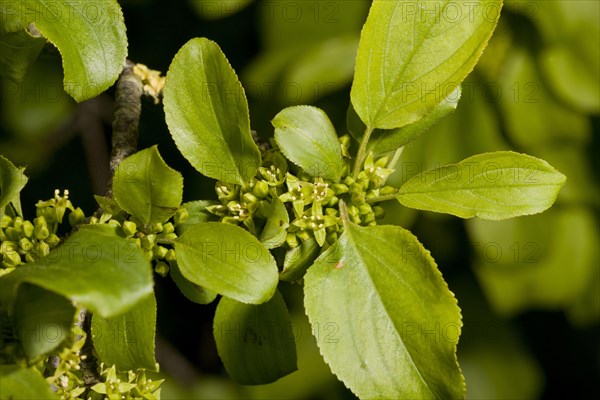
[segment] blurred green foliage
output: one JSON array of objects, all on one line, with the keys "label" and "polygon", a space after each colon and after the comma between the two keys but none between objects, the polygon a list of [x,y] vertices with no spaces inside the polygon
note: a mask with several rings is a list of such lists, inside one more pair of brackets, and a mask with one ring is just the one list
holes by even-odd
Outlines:
[{"label": "blurred green foliage", "polygon": [[[600,297],[598,157],[600,122],[600,3],[594,0],[506,0],[500,23],[478,66],[463,85],[458,110],[405,149],[393,178],[398,184],[420,172],[482,152],[512,149],[545,159],[569,178],[553,209],[540,215],[499,222],[469,220],[409,210],[392,203],[387,218],[412,229],[431,251],[463,309],[465,326],[459,347],[459,359],[465,373],[469,398],[582,398],[598,392]],[[370,4],[365,0],[254,0],[168,2],[164,0],[122,0],[132,60],[165,71],[178,48],[192,37],[206,36],[220,44],[242,79],[250,104],[252,127],[262,137],[273,136],[270,121],[282,107],[294,104],[314,104],[324,109],[337,127],[345,121],[358,38]],[[102,194],[110,132],[111,92],[78,106],[63,92],[60,60],[56,50],[46,47],[21,85],[5,79],[0,80],[0,153],[18,165],[27,165],[30,182],[22,196],[25,216],[34,212],[25,206],[47,196],[55,187],[69,188],[75,201],[89,212],[95,209],[92,193]],[[171,282],[157,282],[159,342],[166,343],[157,353],[165,375],[175,375],[164,384],[163,398],[291,398],[354,398],[330,372],[319,354],[302,311],[300,286],[290,284],[283,293],[291,312],[298,346],[299,370],[271,385],[254,387],[239,386],[228,380],[216,353],[211,324],[215,306],[199,306],[185,300]],[[167,163],[185,175],[184,199],[207,198],[214,191],[209,181],[198,176],[178,153],[166,129],[162,108],[145,102],[141,126],[140,149],[157,143]]]}]

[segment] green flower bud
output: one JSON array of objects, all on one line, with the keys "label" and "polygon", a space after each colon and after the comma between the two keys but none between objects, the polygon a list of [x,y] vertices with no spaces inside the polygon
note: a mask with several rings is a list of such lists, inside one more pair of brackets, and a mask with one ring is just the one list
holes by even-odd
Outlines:
[{"label": "green flower bud", "polygon": [[163,259],[165,258],[168,251],[169,250],[162,246],[156,246],[153,248],[153,252],[154,258],[159,259]]},{"label": "green flower bud", "polygon": [[85,215],[82,209],[78,207],[73,211],[69,214],[69,222],[72,227],[82,224],[85,222]]},{"label": "green flower bud", "polygon": [[386,212],[384,208],[379,206],[372,207],[376,219],[381,219],[385,216]]},{"label": "green flower bud", "polygon": [[121,226],[121,223],[118,221],[114,219],[110,219],[108,222],[108,225],[111,226],[118,228],[122,227]]},{"label": "green flower bud", "polygon": [[254,195],[253,194],[248,192],[249,193],[244,193],[242,197],[243,202],[244,202],[247,204],[254,204],[258,202],[258,198]]},{"label": "green flower bud", "polygon": [[99,221],[97,217],[93,216],[91,217],[90,218],[89,223],[90,225],[94,225],[98,224]]},{"label": "green flower bud", "polygon": [[26,236],[24,237],[30,238],[33,236],[34,232],[34,225],[29,221],[24,221],[23,225],[22,226],[22,233]]},{"label": "green flower bud", "polygon": [[362,217],[362,221],[364,224],[368,224],[368,223],[376,221],[375,220],[375,216],[373,212],[371,212]]},{"label": "green flower bud", "polygon": [[26,263],[32,263],[36,261],[37,261],[37,257],[32,253],[28,253],[25,255],[25,259]]},{"label": "green flower bud", "polygon": [[9,268],[16,267],[21,263],[21,258],[17,251],[10,251],[12,252],[3,253],[3,258],[2,256],[3,261],[2,264],[5,268]]},{"label": "green flower bud", "polygon": [[49,244],[51,248],[57,247],[58,246],[60,242],[60,238],[55,234],[50,234],[48,238],[44,241]]},{"label": "green flower bud", "polygon": [[42,241],[38,241],[34,249],[35,254],[40,257],[43,257],[49,254],[50,250],[50,247],[46,242]]},{"label": "green flower bud", "polygon": [[336,183],[332,185],[332,189],[333,191],[336,195],[340,195],[348,192],[348,190],[349,190],[347,185],[340,183]]},{"label": "green flower bud", "polygon": [[169,234],[175,232],[175,230],[174,225],[170,222],[165,224],[164,223],[162,233],[166,235],[167,234]]},{"label": "green flower bud", "polygon": [[12,241],[3,241],[0,246],[0,254],[5,255],[9,254],[10,253],[15,253],[17,252],[19,247],[17,243]]},{"label": "green flower bud", "polygon": [[347,176],[344,180],[343,182],[346,186],[350,187],[349,186],[355,183],[355,181],[351,176]]},{"label": "green flower bud", "polygon": [[44,240],[48,238],[50,234],[50,233],[46,225],[39,225],[35,227],[34,231],[35,237],[39,240]]},{"label": "green flower bud", "polygon": [[167,264],[163,262],[158,262],[155,267],[155,272],[160,275],[160,276],[165,277],[168,275],[170,269],[168,265],[169,264]]},{"label": "green flower bud", "polygon": [[176,254],[174,249],[169,249],[164,257],[167,262],[172,263],[176,261]]},{"label": "green flower bud", "polygon": [[356,205],[361,205],[365,204],[366,198],[366,194],[363,192],[359,192],[361,193],[356,193],[352,194],[351,198],[351,202]]},{"label": "green flower bud", "polygon": [[328,233],[326,238],[328,243],[330,244],[334,244],[338,239],[338,233],[334,232],[330,232],[332,233]]},{"label": "green flower bud", "polygon": [[363,204],[358,207],[359,211],[359,215],[364,215],[368,214],[372,212],[372,209],[370,205],[368,204]]},{"label": "green flower bud", "polygon": [[8,227],[11,226],[12,222],[12,218],[7,215],[3,215],[1,220],[0,222],[0,226],[3,230],[4,229]]},{"label": "green flower bud", "polygon": [[396,194],[398,190],[395,188],[391,186],[386,186],[382,188],[381,188],[379,193],[381,194],[379,195],[385,195]]},{"label": "green flower bud", "polygon": [[268,196],[269,194],[269,186],[267,182],[261,180],[256,183],[252,191],[253,194],[258,198],[262,199]]},{"label": "green flower bud", "polygon": [[133,239],[135,244],[136,244],[138,248],[141,248],[141,242],[140,238],[135,238]]},{"label": "green flower bud", "polygon": [[19,246],[23,251],[28,252],[32,250],[34,245],[33,244],[28,238],[21,238],[19,241]]},{"label": "green flower bud", "polygon": [[124,233],[128,238],[133,236],[137,231],[137,225],[133,221],[129,221],[128,220],[124,221],[121,227]]},{"label": "green flower bud", "polygon": [[352,216],[350,217],[352,222],[358,225],[360,225],[362,222],[360,217],[358,216]]},{"label": "green flower bud", "polygon": [[288,232],[286,236],[286,241],[290,248],[294,248],[298,246],[299,245],[297,237],[295,233]]},{"label": "green flower bud", "polygon": [[170,233],[162,236],[162,239],[170,240],[174,240],[177,239],[177,235],[174,233]]},{"label": "green flower bud", "polygon": [[308,230],[302,230],[298,232],[297,231],[296,236],[303,242],[309,239],[310,239],[311,235]]},{"label": "green flower bud", "polygon": [[189,214],[188,210],[184,207],[180,207],[177,211],[174,216],[174,221],[176,226],[177,225],[185,223],[189,218]]},{"label": "green flower bud", "polygon": [[5,229],[4,232],[8,240],[13,241],[18,241],[20,237],[20,232],[16,229],[13,227],[9,227]]},{"label": "green flower bud", "polygon": [[16,230],[20,232],[24,221],[23,220],[22,218],[17,216],[17,217],[14,218],[13,221],[12,227],[16,229]]},{"label": "green flower bud", "polygon": [[163,227],[162,223],[155,223],[150,226],[148,231],[151,233],[160,233],[163,231]]},{"label": "green flower bud", "polygon": [[153,257],[153,253],[152,250],[144,250],[143,252],[145,257],[148,261],[152,261]]},{"label": "green flower bud", "polygon": [[337,217],[339,216],[339,211],[337,209],[333,208],[326,208],[325,210],[325,214],[330,216]]},{"label": "green flower bud", "polygon": [[150,250],[154,247],[156,239],[156,235],[154,234],[151,234],[141,237],[141,245],[142,249],[146,250]]},{"label": "green flower bud", "polygon": [[333,196],[329,198],[326,205],[332,207],[338,204],[339,202],[339,198],[337,196]]},{"label": "green flower bud", "polygon": [[346,148],[348,148],[351,144],[351,139],[350,135],[347,134],[342,136],[339,139],[340,145],[341,145]]},{"label": "green flower bud", "polygon": [[220,200],[224,202],[226,201],[230,201],[237,197],[239,193],[239,186],[234,184],[229,183],[217,182],[216,185],[215,190]]},{"label": "green flower bud", "polygon": [[364,190],[362,185],[358,183],[354,183],[349,186],[349,194],[354,195],[352,194],[362,193]]},{"label": "green flower bud", "polygon": [[2,242],[6,240],[7,240],[6,236],[4,232],[4,229],[0,228],[0,242]]},{"label": "green flower bud", "polygon": [[357,206],[353,205],[348,205],[347,208],[347,212],[349,216],[357,216],[359,215],[359,211]]}]

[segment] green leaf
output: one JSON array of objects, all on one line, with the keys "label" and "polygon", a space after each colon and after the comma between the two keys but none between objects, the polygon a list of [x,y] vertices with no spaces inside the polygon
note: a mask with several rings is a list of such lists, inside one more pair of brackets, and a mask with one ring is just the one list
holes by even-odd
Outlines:
[{"label": "green leaf", "polygon": [[54,350],[70,335],[74,317],[75,309],[70,301],[61,296],[36,286],[25,284],[20,287],[15,303],[14,316],[15,330],[25,354],[30,360]]},{"label": "green leaf", "polygon": [[216,20],[224,18],[239,12],[252,3],[252,0],[189,0],[189,1],[196,12],[203,18],[209,20]]},{"label": "green leaf", "polygon": [[37,0],[35,1],[19,2],[2,16],[9,19],[10,30],[15,31],[26,28],[30,23],[34,23],[37,30],[58,48],[63,58],[64,78],[64,85],[66,92],[79,102],[95,97],[113,85],[123,68],[127,54],[127,42],[126,31],[121,9],[116,0],[95,0],[93,7],[86,7],[87,3],[64,0]]},{"label": "green leaf", "polygon": [[250,385],[258,385],[270,383],[296,370],[296,347],[289,314],[282,296],[277,292],[268,302],[258,305],[247,305],[228,298],[222,298],[217,308],[214,320],[214,335],[219,355],[229,375],[241,384]]},{"label": "green leaf", "polygon": [[205,287],[217,293],[244,303],[258,304],[266,302],[272,297],[276,289],[278,281],[278,268],[270,252],[253,236],[248,232],[237,226],[214,222],[198,223],[187,229],[175,242],[179,268],[183,276],[194,284]]},{"label": "green leaf", "polygon": [[343,166],[343,160],[337,134],[333,125],[323,110],[314,107],[308,106],[293,106],[285,109],[278,113],[272,121],[275,131],[275,139],[280,149],[286,157],[309,174],[316,177],[322,177],[329,180],[336,181],[340,178]]},{"label": "green leaf", "polygon": [[306,271],[313,263],[317,257],[321,248],[313,236],[309,238],[309,239],[303,242],[298,246],[288,251],[285,256],[283,269],[280,274],[280,279],[284,281],[297,281],[302,279]]},{"label": "green leaf", "polygon": [[137,303],[137,304],[125,314],[107,320],[95,314],[92,317],[92,337],[95,349],[103,362],[108,365],[115,365],[118,370],[135,370],[139,368],[156,371],[156,361],[154,357],[157,306],[153,293]]},{"label": "green leaf", "polygon": [[491,36],[499,17],[502,4],[501,0],[481,0],[465,3],[448,0],[414,3],[401,1],[374,0],[367,21],[362,32],[358,52],[355,76],[351,93],[352,104],[360,117],[369,128],[391,129],[401,127],[417,121],[430,112],[458,86],[472,70]]},{"label": "green leaf", "polygon": [[28,264],[26,268],[18,268],[11,273],[0,278],[0,302],[5,306],[11,304],[19,286],[25,282],[33,284],[63,296],[87,308],[105,318],[116,316],[127,311],[153,291],[152,272],[149,263],[134,241],[118,237],[110,226],[91,226],[74,233],[61,245],[52,251],[45,257],[34,263]]},{"label": "green leaf", "polygon": [[210,206],[219,205],[220,202],[208,200],[199,200],[195,201],[187,202],[181,205],[187,210],[189,217],[185,222],[176,225],[176,230],[179,235],[189,227],[195,224],[203,222],[218,221],[219,217],[207,211],[206,208]]},{"label": "green leaf", "polygon": [[264,213],[267,220],[266,224],[261,233],[259,238],[263,245],[268,249],[273,249],[279,247],[285,242],[290,220],[288,212],[283,203],[278,197],[274,197],[272,203],[265,207]]},{"label": "green leaf", "polygon": [[[406,126],[400,128],[389,130],[375,129],[372,134],[368,146],[368,151],[372,151],[376,155],[394,151],[413,141],[429,130],[441,120],[455,111],[461,96],[461,89],[459,85],[446,99],[439,104],[429,113],[421,119]],[[353,137],[360,141],[366,129],[366,125],[362,122],[351,105],[350,106],[347,117],[349,130]]]},{"label": "green leaf", "polygon": [[181,204],[183,192],[183,179],[180,173],[170,168],[161,157],[156,146],[138,152],[122,161],[116,170],[113,182],[113,190],[114,198],[121,208],[147,225],[154,223],[163,223],[173,216]]},{"label": "green leaf", "polygon": [[171,277],[183,295],[190,301],[200,304],[208,304],[215,300],[217,293],[214,292],[193,283],[184,278],[179,269],[176,263],[174,264],[170,264],[169,272]]},{"label": "green leaf", "polygon": [[528,155],[505,151],[504,152],[486,153],[470,157],[456,164],[451,164],[416,175],[401,186],[396,198],[405,206],[417,209],[451,214],[463,218],[478,217],[484,219],[497,220],[543,212],[553,204],[560,190],[567,178],[544,161]]},{"label": "green leaf", "polygon": [[7,159],[0,155],[0,219],[4,214],[4,208],[11,202],[20,216],[22,214],[19,193],[26,184],[28,179],[24,174],[25,168],[17,168]]},{"label": "green leaf", "polygon": [[455,298],[448,288],[430,254],[409,231],[399,227],[385,226],[361,227],[348,223],[340,239],[320,257],[305,275],[305,308],[314,332],[319,332],[328,324],[334,327],[335,334],[323,338],[317,337],[317,343],[324,358],[336,375],[360,398],[418,399],[431,398],[463,398],[465,393],[464,381],[456,360],[456,347],[462,324],[460,312]]},{"label": "green leaf", "polygon": [[30,65],[35,61],[42,49],[45,43],[44,39],[34,37],[24,30],[6,34],[0,36],[0,75],[15,82],[21,82],[25,76]]},{"label": "green leaf", "polygon": [[59,398],[51,389],[49,384],[35,367],[29,368],[25,368],[15,365],[0,365],[0,381],[2,384],[0,393],[3,399],[18,400],[50,400]]},{"label": "green leaf", "polygon": [[191,40],[182,47],[174,58],[168,72],[164,93],[164,104],[167,124],[175,142],[184,157],[201,173],[209,177],[228,183],[244,184],[254,177],[261,162],[260,153],[251,136],[248,106],[244,90],[235,73],[219,47],[216,43],[205,38],[196,38]]}]

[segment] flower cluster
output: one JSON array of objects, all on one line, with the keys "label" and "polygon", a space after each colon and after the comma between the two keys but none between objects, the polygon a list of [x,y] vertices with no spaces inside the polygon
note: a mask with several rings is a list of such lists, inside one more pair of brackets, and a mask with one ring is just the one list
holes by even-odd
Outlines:
[{"label": "flower cluster", "polygon": [[4,215],[1,220],[0,227],[0,243],[1,267],[0,274],[7,273],[22,264],[33,262],[42,257],[46,256],[51,250],[59,245],[61,240],[57,235],[58,228],[63,221],[66,211],[70,210],[69,219],[70,224],[74,226],[84,221],[83,211],[79,208],[74,208],[68,197],[69,193],[66,189],[61,197],[59,190],[55,190],[54,198],[46,201],[41,201],[36,204],[36,218],[32,221],[26,220],[19,216]]},{"label": "flower cluster", "polygon": [[[345,166],[342,172],[342,179],[338,182],[327,181],[319,177],[311,177],[302,170],[292,173],[284,156],[275,148],[264,153],[263,164],[254,178],[245,186],[221,182],[217,182],[215,189],[221,204],[207,207],[207,211],[219,217],[221,222],[244,226],[257,237],[265,224],[275,201],[286,203],[291,222],[287,231],[286,242],[290,249],[313,237],[321,247],[328,246],[336,241],[343,229],[339,206],[340,200],[344,200],[350,221],[365,226],[373,225],[384,216],[384,209],[375,205],[378,197],[395,193],[396,189],[385,185],[388,178],[394,170],[388,167],[389,157],[384,157],[374,160],[372,154],[366,158],[363,169],[355,179],[349,175],[349,165]],[[341,137],[340,142],[343,153],[347,155],[348,137]]]}]

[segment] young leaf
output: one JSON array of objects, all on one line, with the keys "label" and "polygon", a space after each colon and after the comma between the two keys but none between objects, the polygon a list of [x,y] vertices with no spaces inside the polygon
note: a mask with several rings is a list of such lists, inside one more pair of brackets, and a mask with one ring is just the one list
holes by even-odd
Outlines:
[{"label": "young leaf", "polygon": [[339,179],[342,173],[343,163],[341,149],[335,129],[325,112],[315,107],[307,106],[297,106],[284,109],[271,121],[275,129],[275,139],[283,154],[290,160],[299,166],[310,175],[335,181]]},{"label": "young leaf", "polygon": [[115,365],[118,370],[135,370],[139,368],[150,370],[156,370],[156,361],[154,357],[156,322],[156,301],[153,293],[138,303],[125,314],[109,319],[105,319],[95,314],[92,317],[92,338],[95,349],[103,362],[108,365]]},{"label": "young leaf", "polygon": [[284,301],[280,293],[276,291],[274,296],[268,302],[258,305],[247,305],[228,298],[222,298],[217,308],[213,324],[215,340],[220,357],[229,375],[241,384],[250,385],[257,385],[271,383],[297,369],[296,362],[296,350],[290,317]]},{"label": "young leaf", "polygon": [[19,214],[22,215],[19,193],[26,184],[28,179],[24,174],[25,168],[17,168],[7,159],[0,155],[0,219],[4,214],[4,208],[11,202]]},{"label": "young leaf", "polygon": [[186,298],[191,301],[200,304],[208,304],[215,300],[217,293],[216,293],[205,288],[197,285],[187,280],[181,273],[177,264],[171,264],[169,271],[171,277],[179,289]]},{"label": "young leaf", "polygon": [[181,204],[183,192],[183,179],[180,173],[170,168],[161,157],[156,146],[143,150],[123,160],[115,172],[113,183],[113,192],[115,200],[122,209],[147,225],[154,223],[163,223],[173,216]]},{"label": "young leaf", "polygon": [[217,293],[244,303],[259,304],[268,301],[274,294],[278,281],[278,268],[270,252],[253,236],[248,232],[237,226],[222,223],[206,222],[191,226],[175,241],[175,247],[179,269],[185,278],[195,284],[206,288]]},{"label": "young leaf", "polygon": [[47,400],[60,399],[51,389],[49,385],[36,367],[26,368],[16,365],[0,365],[0,381],[2,384],[0,393],[3,399],[20,400],[30,400],[34,399]]},{"label": "young leaf", "polygon": [[284,259],[284,267],[280,274],[280,279],[284,281],[297,281],[302,279],[306,271],[313,263],[317,257],[321,248],[313,237],[312,237],[287,252]]},{"label": "young leaf", "polygon": [[248,106],[244,91],[233,69],[217,44],[205,38],[197,38],[191,40],[182,47],[174,58],[168,72],[164,93],[164,104],[167,124],[175,142],[184,157],[201,173],[209,177],[228,183],[244,184],[254,177],[261,162],[260,153],[251,136]]},{"label": "young leaf", "polygon": [[456,358],[456,347],[462,324],[460,312],[455,298],[448,288],[430,254],[409,231],[399,227],[386,226],[360,227],[349,222],[340,239],[320,257],[305,275],[305,309],[315,333],[325,324],[333,324],[336,333],[325,338],[317,337],[317,343],[324,358],[336,375],[360,398],[418,399],[429,398],[464,398],[465,386]]},{"label": "young leaf", "polygon": [[15,82],[21,82],[25,76],[30,65],[35,61],[42,49],[45,43],[45,39],[34,37],[24,30],[6,34],[0,36],[0,75]]},{"label": "young leaf", "polygon": [[[421,119],[406,126],[400,128],[389,130],[375,129],[372,134],[368,146],[368,151],[372,151],[376,155],[394,151],[413,141],[429,130],[441,120],[456,110],[461,96],[461,89],[459,85],[451,94]],[[353,137],[360,141],[366,129],[366,125],[362,122],[351,105],[350,106],[347,117],[349,130]]]},{"label": "young leaf", "polygon": [[366,23],[362,31],[357,58],[356,71],[351,93],[352,104],[364,123],[371,128],[390,129],[402,127],[420,119],[430,112],[460,84],[471,71],[484,49],[496,25],[502,5],[502,0],[476,0],[467,4],[451,0],[427,1],[420,3],[401,1],[374,0]]},{"label": "young leaf", "polygon": [[32,360],[57,348],[63,341],[69,337],[72,327],[75,309],[68,299],[36,286],[25,284],[20,287],[15,303],[14,314],[15,331],[28,359]]},{"label": "young leaf", "polygon": [[61,245],[52,251],[45,257],[34,263],[28,264],[26,268],[20,268],[0,278],[0,303],[6,306],[12,303],[19,286],[25,282],[33,284],[63,296],[78,304],[83,305],[104,318],[108,318],[124,313],[153,291],[153,282],[151,268],[143,253],[133,241],[116,236],[111,226],[92,226],[80,230],[74,233]]},{"label": "young leaf", "polygon": [[260,240],[267,249],[273,249],[278,247],[284,243],[286,239],[287,229],[289,226],[289,215],[282,201],[276,196],[271,203],[267,206],[265,212],[267,220],[266,224],[261,233]]},{"label": "young leaf", "polygon": [[451,164],[416,175],[401,186],[396,198],[406,207],[450,214],[463,218],[479,217],[483,219],[498,220],[519,216],[539,213],[549,208],[555,201],[559,191],[566,181],[566,177],[544,161],[528,155],[507,151],[502,152],[486,153],[470,157],[456,164]]},{"label": "young leaf", "polygon": [[123,68],[127,54],[127,42],[126,31],[121,9],[116,0],[99,0],[94,2],[93,11],[86,7],[87,3],[64,0],[35,0],[37,1],[16,2],[7,7],[11,10],[2,9],[7,13],[1,17],[9,20],[9,28],[3,30],[15,32],[26,28],[30,23],[34,23],[36,29],[59,49],[63,59],[65,91],[79,102],[95,97],[113,85]]}]

